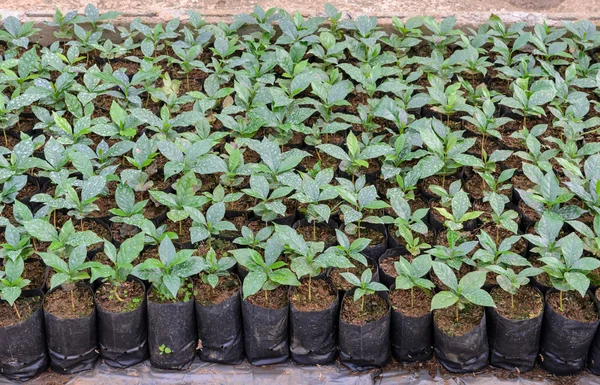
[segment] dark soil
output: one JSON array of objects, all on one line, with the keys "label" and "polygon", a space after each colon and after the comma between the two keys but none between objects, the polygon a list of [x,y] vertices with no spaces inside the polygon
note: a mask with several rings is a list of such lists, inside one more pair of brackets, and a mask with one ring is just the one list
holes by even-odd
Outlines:
[{"label": "dark soil", "polygon": [[225,277],[219,277],[219,283],[214,289],[208,284],[204,283],[201,278],[197,278],[194,288],[194,295],[197,303],[202,306],[206,306],[215,305],[223,302],[231,297],[240,290],[240,285],[237,276],[230,275]]},{"label": "dark soil", "polygon": [[114,286],[108,282],[102,285],[96,292],[96,301],[103,309],[112,312],[119,313],[131,311],[137,309],[142,304],[145,293],[143,285],[136,281],[127,281],[122,283],[118,286]]},{"label": "dark soil", "polygon": [[[401,256],[391,256],[393,257],[386,258],[380,261],[379,266],[380,269],[386,274],[394,278],[398,276],[398,274],[395,268],[395,262],[398,262],[400,258],[399,257]],[[406,259],[410,261],[412,259]],[[407,258],[407,256],[404,257]]]},{"label": "dark soil", "polygon": [[298,311],[308,312],[319,311],[329,309],[336,299],[336,295],[332,287],[324,279],[311,279],[311,298],[310,302],[308,297],[309,291],[309,280],[307,279],[302,281],[301,286],[292,288],[289,294],[290,296],[290,301]]},{"label": "dark soil", "polygon": [[15,305],[18,310],[19,315],[16,314],[15,308],[4,301],[0,303],[0,328],[5,328],[25,321],[42,305],[42,298],[38,296],[39,297],[21,297],[15,301]]},{"label": "dark soil", "polygon": [[[359,262],[353,262],[356,267],[343,269],[335,268],[331,269],[330,277],[334,285],[338,290],[342,290],[346,291],[351,289],[353,286],[345,280],[345,278],[340,274],[344,272],[349,272],[355,275],[360,278],[360,277],[363,272],[367,267],[363,265]],[[372,266],[368,266],[370,267],[374,275],[374,270]]]},{"label": "dark soil", "polygon": [[166,220],[165,223],[167,226],[167,231],[176,233],[178,236],[177,242],[181,243],[185,243],[190,242],[190,235],[189,228],[192,227],[192,219],[188,217],[182,221],[174,222],[170,220]]},{"label": "dark soil", "polygon": [[222,239],[214,239],[211,241],[211,245],[209,248],[208,243],[200,243],[197,247],[197,253],[201,256],[205,256],[210,249],[211,246],[215,252],[218,259],[228,255],[229,251],[237,248],[237,246],[230,241]]},{"label": "dark soil", "polygon": [[[381,297],[375,294],[366,295],[356,302],[353,301],[353,296],[349,295],[344,298],[340,316],[343,321],[350,324],[358,325],[362,325],[379,319],[387,313],[389,309],[387,302]],[[362,307],[363,301],[364,297],[364,308]]]},{"label": "dark soil", "polygon": [[45,275],[46,268],[42,261],[36,258],[29,258],[24,265],[24,270],[22,276],[25,279],[29,279],[30,283],[23,289],[37,289],[41,288],[44,283]]},{"label": "dark soil", "polygon": [[478,325],[479,325],[483,316],[483,307],[470,304],[467,304],[463,310],[459,311],[458,323],[456,320],[456,305],[443,309],[434,310],[434,321],[437,327],[449,336],[461,336],[466,334]]},{"label": "dark soil", "polygon": [[301,234],[305,240],[318,242],[321,241],[327,245],[331,245],[332,243],[336,242],[336,234],[334,229],[327,225],[322,223],[316,223],[316,239],[313,238],[313,223],[304,225],[296,227],[297,232]]},{"label": "dark soil", "polygon": [[76,286],[73,290],[69,291],[59,288],[49,294],[46,295],[44,307],[46,311],[60,318],[67,319],[83,318],[89,315],[94,310],[94,299],[92,294],[88,287],[80,286]]},{"label": "dark soil", "polygon": [[[363,227],[360,232],[360,238],[366,238],[371,240],[370,246],[374,246],[380,244],[385,241],[385,235],[377,230],[371,228],[367,228]],[[357,233],[352,235],[347,235],[351,243],[359,237],[358,231]]]},{"label": "dark soil", "polygon": [[521,286],[514,296],[514,308],[512,307],[510,294],[499,287],[494,287],[490,293],[496,305],[496,311],[505,318],[513,320],[523,320],[536,318],[541,312],[544,306],[543,299],[539,292],[530,286]]},{"label": "dark soil", "polygon": [[572,291],[563,292],[563,311],[560,310],[560,296],[559,292],[553,292],[547,295],[546,298],[547,303],[551,306],[553,310],[567,318],[573,320],[586,323],[591,323],[598,320],[598,312],[594,302],[587,293],[583,299],[578,292]]},{"label": "dark soil", "polygon": [[413,288],[414,298],[414,306],[412,303],[410,290],[394,290],[390,293],[389,298],[393,308],[404,315],[411,317],[420,317],[424,316],[430,312],[431,304],[431,295],[426,293],[425,291],[419,288]]},{"label": "dark soil", "polygon": [[275,289],[269,291],[261,290],[255,294],[246,298],[246,301],[254,305],[269,309],[280,309],[288,305],[289,301],[288,296],[287,286],[280,286]]},{"label": "dark soil", "polygon": [[113,222],[111,226],[111,233],[114,240],[120,243],[122,243],[129,238],[133,237],[135,235],[141,231],[138,227],[124,223]]}]

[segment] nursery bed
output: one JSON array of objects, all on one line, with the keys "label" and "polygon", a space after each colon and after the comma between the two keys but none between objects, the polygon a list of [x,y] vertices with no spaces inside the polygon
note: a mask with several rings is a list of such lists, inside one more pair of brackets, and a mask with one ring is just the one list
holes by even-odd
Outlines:
[{"label": "nursery bed", "polygon": [[[127,26],[118,23],[120,12],[102,12],[90,3],[83,12],[55,13],[56,41],[46,47],[36,43],[35,24],[6,16],[0,30],[0,357],[0,374],[9,379],[48,384],[120,383],[336,383],[353,384],[406,383],[533,383],[586,384],[597,380],[586,373],[600,374],[600,35],[592,21],[565,22],[562,26],[506,24],[494,14],[476,30],[461,31],[455,17],[437,20],[429,16],[393,20],[394,33],[383,30],[375,16],[349,19],[328,3],[323,17],[308,17],[274,8],[237,16],[231,24],[210,24],[194,10],[160,25],[137,19]],[[409,366],[390,364],[392,358]]]}]

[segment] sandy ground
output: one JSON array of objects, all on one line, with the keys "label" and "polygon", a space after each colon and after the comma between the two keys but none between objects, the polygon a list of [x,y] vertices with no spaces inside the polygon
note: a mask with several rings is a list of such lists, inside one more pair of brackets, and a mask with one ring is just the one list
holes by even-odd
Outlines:
[{"label": "sandy ground", "polygon": [[[330,0],[338,9],[348,11],[351,16],[366,14],[383,17],[422,14],[440,15],[458,13],[486,13],[493,12],[500,13],[509,12],[526,13],[537,12],[545,14],[580,15],[589,19],[600,19],[600,0],[460,0],[362,0],[358,1],[348,0]],[[234,14],[250,12],[256,4],[265,7],[279,7],[289,10],[297,10],[308,15],[320,12],[327,0],[143,0],[124,1],[120,0],[102,0],[95,2],[100,9],[125,11],[127,15],[150,15],[171,10],[197,9],[202,15],[213,16],[229,16]],[[57,7],[64,11],[75,9],[82,10],[89,0],[5,0],[0,3],[0,9],[18,11],[41,16]]]}]

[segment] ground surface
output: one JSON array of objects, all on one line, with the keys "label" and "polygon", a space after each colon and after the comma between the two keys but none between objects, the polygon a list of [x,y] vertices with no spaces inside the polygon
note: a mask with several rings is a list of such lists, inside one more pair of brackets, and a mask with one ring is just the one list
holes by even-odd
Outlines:
[{"label": "ground surface", "polygon": [[[245,362],[240,365],[222,365],[205,363],[195,360],[190,369],[186,371],[165,371],[152,369],[148,363],[143,363],[128,369],[112,369],[103,364],[98,364],[94,370],[72,376],[58,375],[50,371],[42,375],[29,384],[34,385],[194,385],[198,384],[207,385],[227,384],[232,385],[264,384],[291,385],[310,385],[323,384],[346,385],[600,385],[600,378],[585,372],[578,376],[556,377],[549,375],[538,369],[520,376],[515,375],[502,370],[488,369],[479,374],[457,376],[444,371],[435,361],[431,361],[420,367],[416,364],[404,367],[392,363],[383,371],[377,370],[361,373],[352,373],[339,365],[315,366],[299,366],[289,363],[264,367],[254,367]],[[0,379],[0,385],[11,384]]]},{"label": "ground surface", "polygon": [[[530,23],[546,19],[552,24],[568,18],[572,20],[585,18],[600,24],[600,0],[460,0],[402,0],[330,0],[331,3],[351,17],[366,14],[378,16],[383,23],[393,15],[404,17],[419,15],[445,16],[455,14],[461,25],[474,25],[486,20],[492,12],[498,14],[506,21],[526,21]],[[273,7],[280,7],[290,11],[298,10],[305,15],[312,15],[322,12],[326,0],[137,0],[130,1],[110,0],[101,0],[94,3],[102,10],[119,10],[125,12],[126,18],[139,16],[151,19],[164,19],[176,14],[184,15],[186,9],[195,9],[210,20],[230,20],[232,15],[251,11],[256,4],[264,8]],[[47,19],[57,6],[64,11],[75,9],[82,10],[90,0],[8,0],[0,3],[0,14],[6,16],[11,13],[34,19]]]}]

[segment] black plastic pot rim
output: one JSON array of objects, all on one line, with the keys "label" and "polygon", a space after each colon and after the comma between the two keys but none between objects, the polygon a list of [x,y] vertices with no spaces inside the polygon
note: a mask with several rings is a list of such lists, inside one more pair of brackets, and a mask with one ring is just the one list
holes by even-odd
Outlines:
[{"label": "black plastic pot rim", "polygon": [[[96,299],[96,294],[99,289],[103,286],[110,283],[107,281],[102,281],[93,291],[94,301],[96,305],[97,306],[104,311],[110,313],[126,314],[132,312],[134,312],[138,310],[139,306],[143,306],[141,304],[137,307],[134,309],[126,311],[120,312],[114,312],[103,308]],[[144,293],[144,297],[146,297],[146,295],[147,291],[146,286],[142,280],[134,276],[129,275],[126,280],[130,282],[133,281],[138,283],[142,286]]]},{"label": "black plastic pot rim", "polygon": [[[384,299],[387,305],[387,309],[386,313],[379,318],[375,320],[369,321],[362,324],[352,324],[344,321],[341,315],[339,321],[344,324],[353,326],[362,327],[371,323],[376,322],[391,315],[391,309],[392,307],[386,292],[376,292],[370,295],[376,295]],[[349,296],[353,296],[353,294],[356,289],[355,287],[350,290],[345,292],[340,309],[340,313],[344,303],[344,299]]]}]

